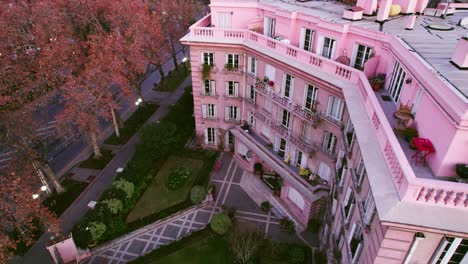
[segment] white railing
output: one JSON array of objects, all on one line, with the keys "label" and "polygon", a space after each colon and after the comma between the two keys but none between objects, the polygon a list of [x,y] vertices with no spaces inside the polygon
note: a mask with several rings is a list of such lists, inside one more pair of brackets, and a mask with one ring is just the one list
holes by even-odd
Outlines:
[{"label": "white railing", "polygon": [[362,101],[376,136],[393,180],[396,189],[401,199],[406,199],[417,202],[433,203],[441,205],[468,208],[468,184],[455,183],[433,180],[416,178],[407,158],[404,153],[366,77],[362,72],[350,67],[314,54],[246,29],[230,29],[190,27],[190,41],[206,41],[211,39],[218,41],[233,42],[238,44],[257,45],[264,47],[266,51],[272,51],[298,62],[312,67],[328,74],[332,77],[351,82],[356,85]]}]

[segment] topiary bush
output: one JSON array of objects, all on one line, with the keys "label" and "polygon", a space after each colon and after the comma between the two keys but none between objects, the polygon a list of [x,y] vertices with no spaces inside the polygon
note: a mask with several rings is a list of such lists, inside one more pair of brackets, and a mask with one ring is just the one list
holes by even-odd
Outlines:
[{"label": "topiary bush", "polygon": [[191,169],[184,167],[181,167],[177,168],[166,177],[165,186],[170,190],[175,190],[181,188],[187,181],[192,174],[192,173]]},{"label": "topiary bush", "polygon": [[106,231],[106,229],[107,229],[105,224],[101,222],[91,222],[89,223],[88,224],[88,229],[94,242],[96,243],[99,239]]},{"label": "topiary bush", "polygon": [[290,233],[294,233],[295,231],[295,223],[289,219],[288,218],[284,218],[280,220],[280,223],[281,229],[286,231]]},{"label": "topiary bush", "polygon": [[261,209],[265,212],[269,212],[271,208],[271,204],[267,201],[265,201],[261,203]]},{"label": "topiary bush", "polygon": [[291,263],[304,263],[305,261],[305,255],[304,250],[300,247],[293,247],[289,249],[289,258],[291,261]]},{"label": "topiary bush", "polygon": [[216,233],[220,235],[223,235],[227,233],[232,225],[232,221],[231,220],[226,214],[220,213],[215,215],[214,215],[211,220],[210,225],[211,229]]},{"label": "topiary bush", "polygon": [[205,187],[198,185],[194,186],[193,186],[190,193],[190,198],[192,202],[192,203],[196,204],[202,202],[205,198],[207,194],[207,191]]},{"label": "topiary bush", "polygon": [[107,199],[102,201],[102,203],[106,205],[110,213],[114,214],[118,214],[123,208],[123,204],[121,200],[114,198],[110,199]]},{"label": "topiary bush", "polygon": [[114,181],[112,185],[112,187],[116,189],[121,190],[126,193],[126,199],[131,198],[134,192],[134,184],[131,182],[127,181],[124,179],[119,179],[115,181]]}]

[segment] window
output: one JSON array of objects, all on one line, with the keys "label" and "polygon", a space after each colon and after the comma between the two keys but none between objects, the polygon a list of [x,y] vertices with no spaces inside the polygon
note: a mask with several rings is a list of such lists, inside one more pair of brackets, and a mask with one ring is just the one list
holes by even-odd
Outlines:
[{"label": "window", "polygon": [[357,263],[359,258],[359,256],[362,250],[363,245],[362,240],[363,242],[362,232],[362,228],[360,224],[355,222],[354,222],[350,231],[348,239],[348,244],[350,249],[351,259],[352,259],[351,263]]},{"label": "window", "polygon": [[355,169],[355,174],[356,178],[355,181],[357,187],[360,187],[363,179],[366,174],[365,166],[363,160],[361,156],[359,160],[359,161]]},{"label": "window", "polygon": [[235,142],[234,143],[235,138],[234,140],[234,136],[229,130],[227,135],[228,137],[228,143],[230,146],[234,146],[234,144]]},{"label": "window", "polygon": [[311,30],[306,28],[302,28],[301,31],[299,44],[301,49],[303,49],[307,51],[312,51],[312,46],[314,31]]},{"label": "window", "polygon": [[324,57],[329,59],[333,59],[333,57],[336,47],[336,40],[326,37],[324,37],[323,40],[323,44],[322,49],[320,54]]},{"label": "window", "polygon": [[256,76],[257,68],[257,59],[253,57],[248,57],[248,73],[252,74],[252,75]]},{"label": "window", "polygon": [[226,96],[231,97],[237,97],[238,95],[239,83],[237,82],[232,81],[228,81],[227,83],[226,81]]},{"label": "window", "polygon": [[208,104],[206,105],[202,105],[203,118],[213,119],[216,118],[216,106],[213,104]]},{"label": "window", "polygon": [[402,67],[401,66],[399,62],[395,62],[391,78],[390,84],[388,88],[388,92],[393,100],[396,104],[400,101],[399,100],[402,90],[404,82],[406,79],[406,73]]},{"label": "window", "polygon": [[468,239],[465,239],[453,237],[446,236],[441,242],[438,249],[432,259],[432,264],[463,264],[467,263],[468,259]]},{"label": "window", "polygon": [[293,77],[289,74],[284,74],[283,77],[283,96],[290,99],[292,98],[292,94],[294,86],[294,77]]},{"label": "window", "polygon": [[215,96],[215,81],[213,80],[203,80],[203,89],[202,94],[206,96]]},{"label": "window", "polygon": [[309,143],[311,143],[312,133],[312,127],[307,121],[303,120],[302,119],[301,125],[300,138],[306,142]]},{"label": "window", "polygon": [[372,221],[373,214],[375,210],[375,202],[371,191],[369,190],[365,201],[363,207],[364,211],[363,209],[364,214],[363,217],[363,221],[365,225],[370,225],[371,219]]},{"label": "window", "polygon": [[354,53],[353,57],[353,61],[352,66],[357,69],[363,69],[364,67],[365,62],[369,59],[372,53],[372,48],[370,47],[359,44],[355,45],[353,53]]},{"label": "window", "polygon": [[305,203],[303,198],[297,190],[291,187],[289,187],[288,190],[288,198],[296,205],[302,210],[304,210]]},{"label": "window", "polygon": [[300,149],[296,149],[295,155],[295,159],[294,166],[298,167],[300,166],[305,167],[306,165],[307,156],[306,158],[301,150],[300,152]]},{"label": "window", "polygon": [[272,109],[272,99],[269,97],[263,97],[265,101],[264,102],[264,108],[267,112],[271,113]]},{"label": "window", "polygon": [[228,64],[232,66],[232,68],[237,69],[238,69],[239,65],[239,55],[237,54],[227,54],[226,57],[226,64]]},{"label": "window", "polygon": [[262,130],[262,134],[267,138],[271,137],[270,136],[270,129],[268,125],[264,125]]},{"label": "window", "polygon": [[255,89],[253,85],[249,85],[249,98],[252,102],[256,102],[256,94]]},{"label": "window", "polygon": [[326,163],[320,162],[319,165],[317,173],[320,177],[322,179],[326,181],[329,181],[330,173],[331,172],[330,168]]},{"label": "window", "polygon": [[280,157],[284,157],[286,152],[287,142],[284,138],[277,138],[277,146],[276,151],[277,149],[278,154]]},{"label": "window", "polygon": [[276,20],[272,18],[266,17],[264,19],[264,35],[268,36],[269,37],[274,37],[275,35],[275,30]]},{"label": "window", "polygon": [[226,107],[225,108],[225,120],[228,121],[238,121],[240,118],[240,108],[239,108],[235,106],[228,106]]},{"label": "window", "polygon": [[347,123],[345,129],[345,139],[347,144],[349,148],[348,151],[351,152],[351,150],[354,140],[355,136],[354,129],[353,125],[351,121],[351,118],[348,118]]},{"label": "window", "polygon": [[254,126],[255,122],[255,118],[254,117],[253,112],[249,112],[249,124],[252,126]]},{"label": "window", "polygon": [[348,222],[348,220],[355,205],[355,200],[354,193],[351,188],[351,187],[348,186],[345,196],[342,206],[343,214],[343,218],[344,222]]},{"label": "window", "polygon": [[333,134],[331,132],[325,131],[324,136],[322,148],[324,149],[332,154],[336,153],[335,152],[337,140],[337,137]]},{"label": "window", "polygon": [[284,109],[283,108],[282,119],[282,124],[285,128],[289,128],[290,124],[290,112]]},{"label": "window", "polygon": [[268,79],[269,80],[274,82],[275,80],[275,75],[276,69],[272,66],[268,64],[266,64],[265,69],[265,75]]},{"label": "window", "polygon": [[341,121],[342,116],[344,107],[344,102],[340,99],[334,96],[329,96],[329,99],[327,111],[327,116],[337,121]]},{"label": "window", "polygon": [[305,92],[306,92],[305,99],[304,108],[309,111],[314,112],[316,109],[317,100],[318,92],[318,88],[314,86],[307,84],[306,83],[306,87]]},{"label": "window", "polygon": [[202,53],[202,60],[203,64],[208,64],[212,66],[214,65],[214,53]]},{"label": "window", "polygon": [[231,28],[231,21],[232,13],[230,12],[222,12],[218,13],[218,27],[221,28]]},{"label": "window", "polygon": [[216,144],[215,129],[216,128],[207,128],[205,131],[205,144]]}]

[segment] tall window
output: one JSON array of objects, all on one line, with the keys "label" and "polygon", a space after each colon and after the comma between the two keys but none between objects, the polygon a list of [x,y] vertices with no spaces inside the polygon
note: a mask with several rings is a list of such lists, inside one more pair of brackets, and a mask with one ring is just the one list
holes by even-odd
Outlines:
[{"label": "tall window", "polygon": [[450,237],[446,236],[442,241],[432,260],[431,264],[447,264],[445,263],[454,264],[462,264],[467,263],[468,259],[468,239],[464,239],[455,237]]},{"label": "tall window", "polygon": [[351,259],[352,259],[351,263],[358,263],[359,257],[362,250],[363,245],[362,240],[363,242],[362,232],[362,228],[360,224],[355,222],[354,222],[350,230],[349,236],[348,239],[348,244],[351,252]]},{"label": "tall window", "polygon": [[205,104],[207,105],[202,105],[202,110],[204,119],[205,118],[212,119],[216,117],[216,106],[213,104]]},{"label": "tall window", "polygon": [[221,28],[231,28],[231,21],[232,13],[230,12],[222,12],[218,13],[218,27]]},{"label": "tall window", "polygon": [[227,83],[226,81],[226,96],[233,97],[237,97],[238,95],[239,83],[237,82],[232,81],[228,81]]},{"label": "tall window", "polygon": [[255,122],[255,118],[254,117],[253,112],[249,112],[248,119],[249,117],[249,124],[252,126],[254,126]]},{"label": "tall window", "polygon": [[205,144],[216,144],[215,129],[216,128],[207,128],[205,131]]},{"label": "tall window", "polygon": [[202,90],[203,95],[208,96],[215,96],[215,81],[213,80],[203,80],[203,92]]},{"label": "tall window", "polygon": [[324,37],[322,50],[321,55],[326,58],[331,59],[332,59],[335,48],[336,42],[336,40],[326,37]]},{"label": "tall window", "polygon": [[372,53],[372,48],[370,47],[359,44],[357,44],[357,46],[355,48],[355,53],[354,62],[352,66],[355,68],[359,69],[363,69],[365,63],[370,57]]},{"label": "tall window", "polygon": [[304,141],[309,143],[311,142],[312,134],[312,127],[307,121],[303,120],[302,119],[301,125],[300,138],[304,140]]},{"label": "tall window", "polygon": [[354,193],[351,188],[351,187],[348,186],[342,206],[343,216],[343,218],[344,222],[348,222],[348,220],[355,205],[355,200]]},{"label": "tall window", "polygon": [[388,92],[395,103],[398,103],[406,77],[407,74],[401,66],[399,62],[395,62],[394,67],[392,72],[390,84],[388,88]]},{"label": "tall window", "polygon": [[312,47],[313,37],[314,31],[311,30],[306,28],[302,28],[301,30],[300,41],[300,48],[305,50],[308,51],[312,51]]},{"label": "tall window", "polygon": [[226,64],[230,65],[232,68],[237,69],[238,69],[239,65],[239,55],[237,54],[227,54],[226,57]]},{"label": "tall window", "polygon": [[257,59],[253,57],[248,57],[248,73],[252,74],[252,75],[256,76],[257,68]]},{"label": "tall window", "polygon": [[355,168],[356,182],[356,186],[360,187],[363,179],[365,177],[366,173],[366,171],[364,163],[362,157],[360,157],[356,167]]},{"label": "tall window", "polygon": [[264,35],[268,36],[269,37],[274,37],[275,35],[275,31],[276,19],[267,17],[265,17],[264,20]]},{"label": "tall window", "polygon": [[337,97],[333,96],[329,96],[329,99],[327,111],[327,115],[333,119],[338,120],[336,121],[341,121],[342,116],[344,107],[344,102],[340,99]]},{"label": "tall window", "polygon": [[283,108],[282,119],[282,124],[285,128],[289,128],[290,124],[290,112],[284,109]]},{"label": "tall window", "polygon": [[283,79],[284,79],[283,83],[283,87],[284,97],[291,99],[292,95],[292,91],[293,87],[294,79],[290,74],[285,74]]},{"label": "tall window", "polygon": [[266,64],[265,69],[265,76],[271,81],[275,81],[275,77],[276,69],[272,66],[268,64]]},{"label": "tall window", "polygon": [[253,102],[257,101],[256,100],[256,94],[255,89],[253,85],[249,85],[249,99]]},{"label": "tall window", "polygon": [[369,190],[365,201],[363,207],[364,211],[363,209],[364,214],[363,217],[363,221],[365,225],[370,225],[370,223],[372,219],[373,214],[375,210],[375,203],[371,190]]},{"label": "tall window", "polygon": [[324,180],[329,181],[331,170],[329,166],[326,163],[320,162],[319,165],[317,172],[317,173],[320,177],[320,178]]},{"label": "tall window", "polygon": [[336,146],[337,142],[337,137],[333,134],[331,132],[325,131],[324,136],[323,143],[322,147],[329,152],[333,154],[335,153]]},{"label": "tall window", "polygon": [[225,117],[226,121],[238,121],[240,118],[240,108],[239,108],[235,106],[228,106],[226,107],[225,108]]},{"label": "tall window", "polygon": [[307,110],[311,111],[311,112],[316,110],[317,99],[318,93],[318,88],[314,86],[307,84],[306,87],[306,91],[304,107]]},{"label": "tall window", "polygon": [[204,52],[206,53],[202,53],[202,58],[203,64],[208,64],[212,66],[214,65],[214,53],[208,53]]}]

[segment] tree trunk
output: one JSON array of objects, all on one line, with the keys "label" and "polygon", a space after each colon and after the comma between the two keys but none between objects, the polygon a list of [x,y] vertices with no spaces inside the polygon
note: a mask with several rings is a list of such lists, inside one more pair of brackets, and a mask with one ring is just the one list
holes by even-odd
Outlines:
[{"label": "tree trunk", "polygon": [[42,169],[54,186],[55,189],[57,193],[63,193],[65,190],[58,179],[57,178],[55,174],[50,167],[48,163],[45,163],[42,167]]},{"label": "tree trunk", "polygon": [[120,111],[115,111],[115,114],[118,126],[120,127],[118,128],[123,128],[124,126],[124,121],[121,116],[119,112]]},{"label": "tree trunk", "polygon": [[163,80],[165,79],[165,74],[161,64],[159,62],[156,66],[158,70],[160,75],[160,79]]},{"label": "tree trunk", "polygon": [[97,140],[97,136],[95,131],[93,129],[90,133],[91,141],[94,153],[94,158],[97,159],[101,158],[102,156],[102,154],[98,145]]},{"label": "tree trunk", "polygon": [[179,71],[178,66],[177,57],[177,53],[175,49],[174,42],[172,39],[173,38],[169,38],[170,43],[172,52],[171,52],[173,60],[175,66],[175,70]]},{"label": "tree trunk", "polygon": [[114,127],[115,131],[117,137],[120,137],[119,125],[117,121],[116,114],[114,108],[111,106],[110,106],[112,117]]}]

